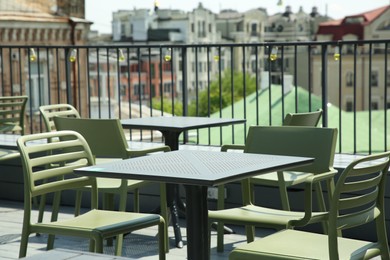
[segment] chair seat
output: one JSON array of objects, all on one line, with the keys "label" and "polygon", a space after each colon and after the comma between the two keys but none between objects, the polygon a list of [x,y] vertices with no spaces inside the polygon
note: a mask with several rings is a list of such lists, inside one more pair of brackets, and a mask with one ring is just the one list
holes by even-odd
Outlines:
[{"label": "chair seat", "polygon": [[[328,235],[292,230],[282,230],[270,236],[265,237],[248,244],[242,245],[231,253],[229,257],[230,260],[245,259],[247,260],[258,259],[329,259],[328,246]],[[374,244],[371,242],[345,238],[338,238],[339,247],[339,259],[362,259],[366,252],[366,250],[362,249]]]},{"label": "chair seat", "polygon": [[[306,178],[307,178],[314,175],[312,173],[284,171],[283,174],[284,178],[284,182],[287,187],[290,186],[296,185],[304,182]],[[268,173],[255,176],[251,178],[251,183],[256,184],[266,185],[273,186],[277,186],[279,185],[278,174],[275,172],[270,172],[272,173]]]},{"label": "chair seat", "polygon": [[[214,219],[224,222],[234,224],[239,224],[243,225],[243,221],[248,225],[252,225],[257,226],[260,222],[263,227],[271,226],[270,227],[280,226],[282,228],[286,227],[290,221],[295,220],[299,220],[303,218],[305,212],[289,211],[275,209],[252,205],[243,206],[243,207],[220,210],[213,211],[209,209],[209,219],[213,220]],[[313,213],[313,216],[311,220],[316,221],[323,218],[328,213],[324,212]]]},{"label": "chair seat", "polygon": [[0,149],[0,160],[3,161],[1,160],[6,160],[18,158],[20,157],[20,153],[16,150],[4,149]]},{"label": "chair seat", "polygon": [[[64,228],[63,234],[69,233],[74,231],[79,232],[80,235],[85,232],[85,237],[90,237],[90,232],[95,231],[99,232],[104,236],[112,236],[123,233],[130,232],[145,227],[159,224],[161,220],[161,216],[157,214],[147,214],[126,212],[102,210],[91,210],[91,211],[73,218],[52,222],[38,223],[33,225],[41,230],[49,230],[51,229],[56,230],[55,234],[62,234],[57,230]],[[110,231],[110,235],[106,233]],[[74,229],[71,231],[68,229]]]},{"label": "chair seat", "polygon": [[[122,181],[121,179],[103,178],[99,178],[101,177],[97,178],[98,189],[105,189],[106,192],[110,192],[110,191],[106,189],[119,189],[121,185]],[[149,183],[149,182],[144,181],[140,180],[126,180],[127,184],[128,187],[132,189],[136,188],[141,187]],[[114,193],[118,193],[121,191],[117,190],[112,192]]]}]

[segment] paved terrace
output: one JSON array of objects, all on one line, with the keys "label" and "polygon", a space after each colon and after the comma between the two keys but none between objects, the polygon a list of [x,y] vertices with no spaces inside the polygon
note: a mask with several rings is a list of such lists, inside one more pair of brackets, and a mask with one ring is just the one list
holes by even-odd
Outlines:
[{"label": "paved terrace", "polygon": [[[20,236],[22,228],[23,212],[23,204],[19,202],[0,200],[0,259],[18,259],[20,240]],[[138,259],[158,259],[158,252],[157,229],[153,227],[141,230],[125,236],[123,256]],[[228,259],[228,254],[233,248],[242,243],[246,243],[243,227],[236,227],[230,226],[233,227],[236,234],[225,235],[225,253],[216,253],[216,232],[212,230],[211,243],[211,259],[219,260]],[[169,227],[170,249],[166,259],[173,260],[186,259],[187,250],[186,247],[186,238],[185,219],[180,219],[181,228],[184,244],[183,249],[175,248],[173,229]],[[88,252],[88,245],[89,241],[85,239],[61,236],[56,236],[55,248],[78,250]],[[31,234],[27,254],[28,257],[43,253],[46,249],[47,235],[37,236]],[[64,207],[61,212],[59,218],[68,218],[73,216],[73,208],[69,207]],[[274,231],[273,230],[259,229],[257,234],[259,238]],[[110,255],[114,254],[114,246],[105,246],[104,253]],[[49,208],[45,214],[46,219],[50,217]],[[38,211],[34,211],[32,219],[36,219]]]}]

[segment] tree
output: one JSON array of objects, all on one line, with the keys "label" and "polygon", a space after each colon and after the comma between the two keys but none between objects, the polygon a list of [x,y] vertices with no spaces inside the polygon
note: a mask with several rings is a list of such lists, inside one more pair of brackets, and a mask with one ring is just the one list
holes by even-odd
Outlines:
[{"label": "tree", "polygon": [[[193,100],[189,105],[189,116],[207,116],[223,108],[232,104],[232,100],[233,98],[233,103],[252,93],[256,90],[256,77],[246,74],[245,79],[245,86],[244,83],[244,74],[241,72],[233,72],[229,70],[225,70],[221,78],[221,85],[219,78],[211,82],[210,87],[203,90],[199,93],[198,106],[197,105],[197,101]],[[197,112],[196,107],[199,107]]]}]

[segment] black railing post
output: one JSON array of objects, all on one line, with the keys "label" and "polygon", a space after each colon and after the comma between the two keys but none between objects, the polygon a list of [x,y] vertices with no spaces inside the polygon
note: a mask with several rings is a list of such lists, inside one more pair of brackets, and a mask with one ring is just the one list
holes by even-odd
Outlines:
[{"label": "black railing post", "polygon": [[[183,81],[182,88],[182,96],[183,112],[183,116],[187,116],[188,114],[188,97],[187,78],[187,47],[183,47],[182,50],[182,83]],[[183,135],[183,142],[186,143],[188,142],[188,132],[184,132]]]},{"label": "black railing post", "polygon": [[182,49],[182,83],[183,81],[182,88],[182,93],[183,111],[183,116],[187,116],[188,114],[188,97],[187,78],[187,49],[188,48],[184,47]]},{"label": "black railing post", "polygon": [[322,68],[321,75],[321,79],[322,99],[322,107],[323,113],[322,118],[323,122],[322,123],[323,127],[327,127],[328,121],[328,113],[327,109],[328,101],[327,77],[327,64],[328,59],[327,44],[323,44],[322,46],[321,59]]},{"label": "black railing post", "polygon": [[70,48],[65,48],[65,76],[66,80],[67,98],[67,103],[69,104],[73,104],[71,103],[73,99],[72,97],[71,78],[71,69],[70,67],[71,65],[69,61],[71,50]]}]

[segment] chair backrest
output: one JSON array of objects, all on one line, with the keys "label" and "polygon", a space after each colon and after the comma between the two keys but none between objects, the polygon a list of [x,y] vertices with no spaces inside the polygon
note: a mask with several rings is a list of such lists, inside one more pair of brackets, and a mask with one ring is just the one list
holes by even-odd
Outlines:
[{"label": "chair backrest", "polygon": [[288,170],[315,173],[313,174],[327,172],[333,170],[333,163],[337,137],[337,128],[331,128],[305,127],[301,126],[250,126],[244,151],[244,152],[251,153],[259,153],[279,155],[298,156],[310,157],[315,158],[314,162],[308,165],[295,168]]},{"label": "chair backrest", "polygon": [[72,105],[66,104],[51,104],[53,105],[48,105],[40,106],[39,109],[45,124],[46,130],[48,132],[56,130],[55,125],[53,119],[55,116],[68,117],[76,118],[80,118],[80,114],[79,113]]},{"label": "chair backrest", "polygon": [[87,141],[93,153],[96,157],[117,158],[128,159],[128,151],[127,153],[128,146],[121,123],[118,119],[92,119],[78,118],[56,117],[54,119],[55,126],[57,130],[72,130],[80,133]]},{"label": "chair backrest", "polygon": [[26,105],[28,98],[27,96],[5,96],[0,98],[0,132],[4,133],[9,132],[20,132],[23,136],[24,132],[24,121]]},{"label": "chair backrest", "polygon": [[[374,219],[378,221],[376,227],[378,234],[378,238],[379,242],[383,247],[388,244],[386,233],[385,220],[384,202],[386,182],[386,176],[389,170],[390,158],[389,160],[390,152],[383,153],[366,156],[351,163],[340,175],[330,204],[329,219],[329,249],[330,259],[338,259],[337,232],[338,229],[346,229],[366,224]],[[363,255],[355,259],[363,259]],[[361,253],[366,252],[363,249]]]},{"label": "chair backrest", "polygon": [[311,112],[299,113],[288,113],[285,117],[284,122],[283,120],[283,125],[288,126],[317,126],[319,122],[322,115],[322,109],[319,109],[319,110]]},{"label": "chair backrest", "polygon": [[[56,131],[22,136],[17,140],[17,145],[19,150],[23,168],[24,180],[24,186],[25,206],[30,210],[31,198],[33,197],[66,189],[72,189],[92,185],[96,186],[95,178],[83,177],[76,178],[72,171],[77,168],[86,166],[93,165],[94,161],[90,148],[84,138],[78,133],[71,131]],[[58,138],[59,142],[47,142],[47,139]]]}]

